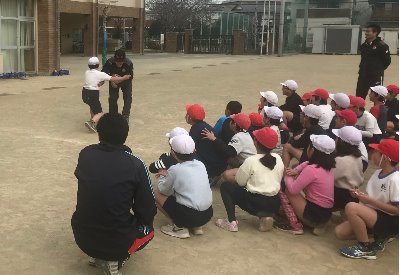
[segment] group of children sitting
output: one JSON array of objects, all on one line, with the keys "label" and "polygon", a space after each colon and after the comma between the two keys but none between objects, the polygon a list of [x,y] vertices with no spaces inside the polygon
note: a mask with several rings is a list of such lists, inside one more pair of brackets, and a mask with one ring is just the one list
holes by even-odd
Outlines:
[{"label": "group of children sitting", "polygon": [[[398,205],[399,179],[398,164],[399,160],[398,125],[398,103],[397,99],[398,87],[394,85],[372,87],[368,98],[374,103],[369,113],[365,108],[365,99],[340,93],[331,94],[322,88],[300,96],[297,92],[297,83],[291,79],[281,83],[283,93],[286,97],[285,104],[278,106],[278,96],[272,91],[262,92],[258,111],[248,115],[242,112],[242,105],[236,101],[228,102],[225,113],[216,123],[214,127],[205,122],[205,110],[200,104],[186,105],[186,121],[191,127],[189,132],[182,128],[174,128],[167,135],[171,151],[160,156],[158,160],[150,165],[150,170],[158,179],[158,187],[154,192],[158,209],[172,220],[172,224],[160,227],[162,232],[173,237],[182,238],[203,234],[203,225],[210,221],[213,215],[211,186],[218,185],[228,218],[215,219],[216,226],[231,232],[239,231],[239,222],[235,214],[235,205],[259,219],[259,231],[269,231],[274,228],[295,234],[303,234],[303,226],[309,227],[315,235],[322,235],[334,212],[340,213],[334,220],[341,223],[335,227],[336,237],[342,240],[358,240],[355,245],[341,248],[339,253],[351,258],[376,259],[377,252],[384,250],[385,246],[398,232],[399,212]],[[378,168],[367,183],[365,193],[360,190],[364,182],[364,173],[368,166],[369,159]]]}]

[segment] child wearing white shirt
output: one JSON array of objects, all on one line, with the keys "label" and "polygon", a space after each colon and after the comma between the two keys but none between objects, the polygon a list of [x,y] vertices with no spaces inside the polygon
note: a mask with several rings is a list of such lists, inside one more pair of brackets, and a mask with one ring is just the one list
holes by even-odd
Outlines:
[{"label": "child wearing white shirt", "polygon": [[[399,173],[398,169],[399,155],[399,142],[394,140],[384,139],[378,144],[371,144],[369,145],[373,150],[371,157],[375,165],[380,168],[371,177],[366,188],[367,194],[363,193],[356,189],[352,190],[352,195],[359,199],[362,204],[351,202],[346,205],[345,210],[348,221],[341,224],[336,227],[335,231],[337,238],[344,240],[357,239],[358,243],[348,247],[344,247],[339,250],[341,254],[347,257],[355,259],[363,258],[368,259],[376,259],[376,253],[384,250],[386,244],[392,236],[398,235],[399,229]],[[374,242],[370,242],[368,234],[369,229],[374,233]]]},{"label": "child wearing white shirt", "polygon": [[83,102],[90,106],[90,110],[91,118],[89,121],[85,122],[85,126],[91,131],[96,132],[96,125],[99,120],[103,114],[101,104],[99,98],[99,87],[103,85],[105,81],[110,81],[118,83],[130,78],[129,74],[123,77],[117,77],[111,76],[105,73],[98,70],[99,66],[99,59],[96,57],[91,57],[88,62],[89,69],[85,73],[85,83],[82,90],[82,98]]}]

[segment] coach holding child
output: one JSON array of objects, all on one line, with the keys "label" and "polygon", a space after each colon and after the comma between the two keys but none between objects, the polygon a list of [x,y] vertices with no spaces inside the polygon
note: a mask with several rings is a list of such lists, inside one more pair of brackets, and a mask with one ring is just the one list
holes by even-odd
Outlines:
[{"label": "coach holding child", "polygon": [[356,95],[365,99],[367,95],[370,88],[379,85],[383,85],[384,70],[387,69],[391,62],[391,58],[389,48],[387,44],[378,36],[381,31],[381,27],[376,24],[370,24],[366,26],[365,37],[365,41],[360,47],[361,57],[361,61],[359,67],[359,76],[356,91]]},{"label": "coach holding child", "polygon": [[118,84],[110,83],[109,86],[109,113],[118,113],[118,106],[117,102],[119,97],[119,89],[121,88],[123,95],[124,105],[122,110],[122,114],[129,124],[129,119],[132,101],[132,90],[133,68],[133,64],[131,60],[127,58],[125,52],[120,49],[115,52],[114,57],[109,58],[103,67],[102,71],[112,76],[117,76],[132,75],[129,79],[122,82]]}]

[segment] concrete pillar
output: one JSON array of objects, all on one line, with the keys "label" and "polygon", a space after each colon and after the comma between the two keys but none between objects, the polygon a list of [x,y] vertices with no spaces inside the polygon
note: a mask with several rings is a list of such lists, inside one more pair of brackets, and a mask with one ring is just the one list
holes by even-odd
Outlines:
[{"label": "concrete pillar", "polygon": [[60,43],[59,20],[58,0],[38,0],[37,3],[38,17],[37,15],[38,31],[38,35],[37,39],[38,47],[38,73],[43,74],[48,74],[55,70],[59,70],[60,54]]},{"label": "concrete pillar", "polygon": [[242,31],[244,30],[233,30],[233,45],[232,54],[235,55],[241,55],[245,53],[245,32]]},{"label": "concrete pillar", "polygon": [[165,49],[164,51],[168,53],[176,53],[178,50],[178,40],[177,42],[178,36],[178,32],[167,32],[165,35]]},{"label": "concrete pillar", "polygon": [[97,48],[98,42],[98,23],[97,8],[93,3],[92,7],[93,5],[92,13],[88,15],[85,15],[84,36],[84,56],[97,56],[98,54],[98,46]]},{"label": "concrete pillar", "polygon": [[188,54],[191,53],[191,41],[193,34],[193,29],[187,29],[185,30],[184,45],[184,54]]},{"label": "concrete pillar", "polygon": [[134,18],[134,22],[133,27],[134,28],[132,42],[132,49],[133,53],[138,53],[143,54],[144,50],[144,26],[145,10],[140,8],[139,15],[140,13],[139,18]]}]

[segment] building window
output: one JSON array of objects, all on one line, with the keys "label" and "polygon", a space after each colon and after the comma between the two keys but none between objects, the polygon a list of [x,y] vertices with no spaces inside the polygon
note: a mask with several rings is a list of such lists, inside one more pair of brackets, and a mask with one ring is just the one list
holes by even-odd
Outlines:
[{"label": "building window", "polygon": [[35,71],[35,36],[34,5],[34,0],[0,0],[0,51],[3,56],[3,68],[4,72],[15,72],[20,71],[31,72]]}]

